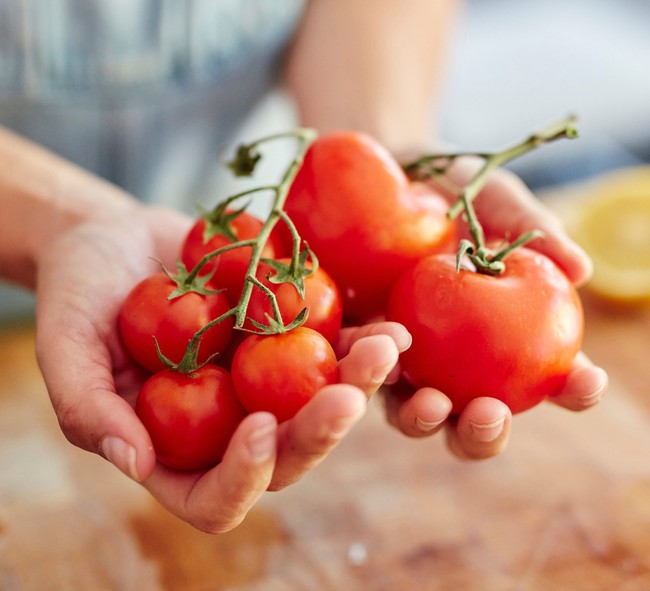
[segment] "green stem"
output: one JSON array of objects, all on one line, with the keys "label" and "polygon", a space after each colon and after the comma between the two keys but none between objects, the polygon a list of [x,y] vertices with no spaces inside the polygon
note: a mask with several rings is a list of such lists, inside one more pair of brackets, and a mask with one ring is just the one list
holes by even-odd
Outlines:
[{"label": "green stem", "polygon": [[484,165],[464,188],[459,199],[450,207],[449,216],[453,219],[459,215],[461,211],[465,210],[465,206],[473,201],[484,186],[490,173],[495,169],[545,144],[561,138],[572,138],[577,137],[577,131],[575,127],[576,117],[570,116],[560,122],[553,124],[539,132],[533,134],[524,141],[510,148],[499,152],[483,155]]},{"label": "green stem", "polygon": [[300,263],[300,256],[302,240],[293,222],[285,212],[280,210],[278,214],[280,218],[285,224],[289,230],[292,240],[292,252],[290,268],[290,273],[295,274],[297,268]]},{"label": "green stem", "polygon": [[[308,148],[315,138],[317,133],[312,129],[300,128],[289,132],[271,135],[256,141],[248,146],[256,146],[262,143],[288,137],[294,137],[298,139],[299,145],[294,157],[288,166],[280,182],[275,188],[275,196],[270,213],[252,246],[252,251],[246,277],[255,277],[263,249],[266,244],[271,233],[281,215],[292,183],[301,165]],[[236,306],[235,323],[235,328],[241,328],[245,322],[247,309],[254,283],[246,280],[238,305]]]},{"label": "green stem", "polygon": [[250,239],[248,240],[238,241],[226,245],[208,253],[201,258],[192,269],[187,276],[186,283],[191,283],[197,276],[203,267],[209,262],[219,256],[227,252],[235,249],[254,245],[256,239]]},{"label": "green stem", "polygon": [[[434,177],[446,174],[455,160],[464,156],[472,156],[479,157],[484,161],[482,167],[460,191],[457,199],[449,209],[448,215],[450,219],[455,219],[464,212],[472,241],[462,240],[457,257],[457,268],[459,269],[462,256],[467,255],[479,273],[495,275],[502,273],[505,269],[504,259],[514,250],[539,235],[537,231],[529,232],[497,251],[486,248],[484,231],[474,209],[473,202],[485,185],[490,174],[496,169],[516,158],[545,144],[561,138],[575,138],[578,134],[575,125],[576,117],[570,116],[531,135],[524,141],[500,152],[488,153],[456,153],[445,155],[436,154],[422,157],[404,166],[404,170],[413,174],[418,178],[428,175]],[[443,166],[434,166],[435,161],[444,160]]]}]

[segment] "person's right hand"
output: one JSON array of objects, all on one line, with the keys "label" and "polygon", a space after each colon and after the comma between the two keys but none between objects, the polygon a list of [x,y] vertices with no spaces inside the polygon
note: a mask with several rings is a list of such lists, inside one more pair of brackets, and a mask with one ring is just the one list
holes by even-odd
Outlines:
[{"label": "person's right hand", "polygon": [[306,472],[321,462],[365,412],[367,398],[376,390],[396,364],[398,355],[411,341],[406,332],[391,324],[344,330],[338,348],[341,383],[325,387],[292,419],[279,425],[269,413],[255,413],[246,417],[237,429],[221,463],[214,469],[188,473],[170,470],[157,463],[150,438],[132,408],[145,374],[132,363],[121,344],[116,325],[120,304],[136,281],[160,268],[151,256],[172,267],[191,220],[175,212],[133,204],[112,209],[98,204],[99,212],[55,235],[40,250],[37,260],[37,355],[44,379],[63,433],[73,444],[106,457],[128,476],[143,484],[166,509],[199,529],[213,533],[226,531],[238,525],[266,489],[279,490],[298,480]]}]

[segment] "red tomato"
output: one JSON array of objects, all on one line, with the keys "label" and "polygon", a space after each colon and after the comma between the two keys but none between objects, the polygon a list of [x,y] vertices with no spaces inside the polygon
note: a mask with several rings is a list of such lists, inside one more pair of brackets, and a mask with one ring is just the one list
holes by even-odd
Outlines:
[{"label": "red tomato", "polygon": [[208,365],[188,374],[170,370],[164,370],[153,375],[143,384],[136,402],[136,413],[149,433],[158,461],[171,468],[179,470],[196,470],[210,468],[220,461],[235,430],[246,414],[234,392],[230,374],[222,368],[212,365]]},{"label": "red tomato", "polygon": [[[304,279],[305,294],[303,299],[294,285],[290,283],[275,284],[266,278],[269,273],[274,274],[273,269],[269,265],[262,263],[258,269],[257,278],[274,293],[285,324],[290,323],[305,307],[309,308],[308,318],[303,326],[314,329],[321,334],[333,345],[338,337],[342,321],[342,302],[339,289],[328,273],[320,266],[310,275]],[[272,306],[266,294],[254,286],[247,311],[247,316],[260,323],[267,324],[266,313],[273,317]],[[283,258],[278,262],[290,264],[290,258]],[[311,270],[312,264],[307,262],[305,266]],[[252,328],[249,322],[246,327]]]},{"label": "red tomato", "polygon": [[514,414],[526,410],[559,391],[580,348],[583,331],[582,307],[575,288],[550,259],[528,248],[519,248],[506,258],[506,272],[495,277],[461,269],[457,274],[454,255],[435,255],[426,258],[402,275],[392,291],[386,318],[402,323],[413,336],[412,346],[400,356],[400,361],[405,377],[416,388],[430,386],[441,390],[453,400],[453,413],[459,413],[471,399],[481,396],[495,397],[506,403]]},{"label": "red tomato", "polygon": [[282,334],[272,335],[252,335],[245,339],[235,353],[232,365],[232,376],[235,390],[244,407],[250,412],[261,411],[271,411],[280,422],[290,419],[314,396],[319,389],[338,380],[338,368],[335,354],[331,346],[324,337],[312,329],[301,327]]},{"label": "red tomato", "polygon": [[290,191],[285,208],[303,238],[318,255],[320,261],[338,284],[343,296],[345,317],[356,322],[383,313],[391,286],[400,274],[425,255],[448,250],[456,244],[454,222],[447,219],[448,203],[427,184],[410,181],[392,156],[370,137],[354,132],[337,132],[320,136],[310,147]]},{"label": "red tomato", "polygon": [[[123,342],[131,357],[144,368],[152,372],[164,369],[164,365],[159,359],[155,345],[154,336],[163,355],[176,363],[181,361],[188,343],[194,334],[212,320],[227,312],[231,306],[226,296],[222,293],[204,295],[194,292],[189,292],[170,300],[168,296],[176,289],[176,284],[165,273],[161,272],[144,279],[133,288],[123,303],[119,315],[119,326]],[[234,322],[233,318],[228,318],[208,330],[203,336],[199,350],[198,363],[203,363],[211,356],[224,350],[231,336]]]},{"label": "red tomato", "polygon": [[[226,289],[228,294],[235,298],[240,294],[250,260],[252,247],[242,247],[227,252],[207,263],[200,274],[204,275],[216,268],[219,269],[208,283],[213,287]],[[181,250],[181,259],[189,271],[207,254],[234,242],[222,233],[216,233],[210,237],[210,230],[205,218],[199,218],[188,233]],[[242,212],[230,222],[230,227],[237,240],[248,240],[256,238],[263,226],[264,222],[255,216],[246,212]],[[282,229],[276,226],[262,252],[262,256],[268,258],[276,258],[289,252],[286,242],[286,238],[282,233]],[[236,303],[231,296],[232,304]]]}]

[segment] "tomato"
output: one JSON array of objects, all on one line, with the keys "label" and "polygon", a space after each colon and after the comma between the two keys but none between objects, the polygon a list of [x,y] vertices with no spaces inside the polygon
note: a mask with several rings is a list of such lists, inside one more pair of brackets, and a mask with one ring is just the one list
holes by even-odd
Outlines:
[{"label": "tomato", "polygon": [[165,370],[155,373],[143,384],[136,401],[135,411],[150,435],[158,461],[171,468],[179,470],[196,470],[210,468],[220,461],[235,430],[246,414],[234,391],[230,374],[222,368],[212,365],[207,365],[188,374],[172,370]]},{"label": "tomato", "polygon": [[372,138],[356,132],[344,131],[322,135],[313,142],[291,187],[285,208],[303,238],[318,255],[320,261],[338,284],[343,297],[345,318],[355,322],[382,314],[392,285],[401,273],[425,255],[450,250],[456,243],[455,223],[447,219],[448,203],[427,184],[410,181],[392,156]]},{"label": "tomato", "polygon": [[[229,310],[231,306],[226,296],[222,293],[207,295],[189,292],[169,300],[169,296],[178,286],[163,271],[145,278],[134,287],[123,302],[119,315],[119,328],[124,345],[133,359],[151,373],[165,368],[156,351],[154,336],[163,355],[175,363],[179,363],[183,357],[188,342],[197,331]],[[211,328],[203,335],[199,349],[198,362],[203,363],[211,356],[224,350],[231,336],[234,322],[233,318],[227,318]]]},{"label": "tomato", "polygon": [[[201,275],[205,275],[216,268],[217,271],[208,284],[215,288],[224,288],[231,297],[231,303],[236,304],[233,299],[240,294],[250,260],[252,247],[240,247],[227,252],[210,261],[203,267]],[[205,217],[201,217],[195,223],[186,236],[181,249],[181,259],[189,271],[207,254],[234,242],[223,232],[213,228]],[[229,222],[230,229],[237,240],[249,240],[257,237],[263,226],[264,222],[252,214],[243,211]],[[279,223],[272,233],[262,251],[262,257],[273,258],[284,255],[291,252]]]},{"label": "tomato", "polygon": [[310,328],[300,327],[281,334],[269,335],[251,335],[244,340],[235,353],[232,365],[232,376],[235,390],[244,407],[250,412],[261,411],[271,411],[280,422],[290,419],[316,394],[319,389],[338,380],[338,368],[335,354],[331,346],[323,336]]},{"label": "tomato", "polygon": [[[275,272],[269,265],[261,263],[258,269],[257,278],[274,293],[285,324],[289,324],[306,306],[309,310],[307,319],[303,326],[314,329],[321,334],[333,345],[338,337],[342,321],[342,301],[340,291],[332,278],[321,266],[317,267],[316,271],[304,278],[304,300],[300,295],[296,287],[290,282],[276,284],[267,279],[269,273],[274,276]],[[259,323],[268,324],[265,314],[273,315],[271,303],[263,291],[255,287],[252,292],[246,315]],[[287,265],[291,263],[291,258],[283,258],[278,261]],[[312,264],[306,261],[305,265],[308,269],[312,269]],[[249,322],[246,327],[252,328]]]},{"label": "tomato", "polygon": [[441,390],[453,400],[453,413],[459,413],[471,399],[481,396],[495,397],[506,403],[513,413],[522,412],[559,392],[580,348],[583,331],[583,313],[579,297],[572,284],[550,259],[528,248],[518,248],[506,260],[506,269],[501,275],[491,276],[463,269],[456,273],[455,256],[446,254],[428,256],[402,275],[392,290],[387,311],[387,319],[402,323],[412,335],[413,345],[399,357],[405,378],[416,388],[430,386]]}]

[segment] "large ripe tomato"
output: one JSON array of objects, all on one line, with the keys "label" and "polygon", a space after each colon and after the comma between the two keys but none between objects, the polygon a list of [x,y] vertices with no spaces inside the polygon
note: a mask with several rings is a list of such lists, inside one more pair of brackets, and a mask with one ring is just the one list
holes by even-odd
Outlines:
[{"label": "large ripe tomato", "polygon": [[[225,288],[233,304],[240,293],[250,260],[252,247],[241,247],[224,253],[206,264],[201,273],[203,276],[217,267],[217,271],[209,283],[213,288]],[[234,242],[232,239],[211,224],[207,218],[201,217],[195,223],[186,236],[181,251],[181,259],[189,271],[207,254]],[[229,222],[230,230],[237,240],[247,240],[256,238],[265,223],[253,214],[243,211]],[[288,254],[286,239],[280,226],[275,228],[261,253],[263,257],[274,258]]]},{"label": "large ripe tomato", "polygon": [[383,313],[391,285],[403,271],[428,254],[449,250],[456,244],[454,222],[447,219],[448,203],[427,184],[410,181],[392,156],[374,140],[360,133],[344,131],[321,135],[310,147],[290,191],[285,208],[303,238],[318,255],[320,261],[340,287],[344,302],[344,315],[355,322]]},{"label": "large ripe tomato", "polygon": [[400,356],[400,361],[405,378],[416,388],[427,386],[438,388],[451,398],[454,413],[459,413],[471,399],[482,396],[495,397],[505,402],[514,413],[522,412],[559,391],[580,348],[583,331],[583,316],[581,303],[574,287],[550,259],[528,248],[518,248],[507,258],[505,273],[491,276],[462,269],[456,273],[455,256],[446,254],[427,257],[402,275],[392,291],[387,311],[387,318],[402,323],[413,336],[412,346]]},{"label": "large ripe tomato", "polygon": [[[231,307],[228,298],[222,293],[205,295],[194,292],[189,292],[172,299],[168,299],[177,286],[165,273],[161,272],[145,278],[134,287],[123,302],[119,315],[119,327],[123,342],[131,357],[144,368],[152,372],[158,371],[165,368],[158,355],[155,344],[154,336],[163,355],[178,364],[182,359],[189,340],[210,321],[217,318],[228,311]],[[212,356],[225,350],[231,336],[234,320],[230,317],[212,327],[203,335],[199,349],[198,362],[202,363]]]},{"label": "large ripe tomato", "polygon": [[172,370],[164,370],[153,375],[143,384],[136,401],[136,413],[149,433],[158,461],[171,468],[179,470],[198,470],[212,467],[220,461],[235,430],[246,414],[234,392],[230,374],[222,368],[212,365],[208,365],[187,374]]},{"label": "large ripe tomato", "polygon": [[235,353],[232,365],[232,376],[235,390],[244,407],[250,412],[261,411],[271,411],[280,422],[290,419],[313,397],[320,388],[338,381],[338,368],[336,356],[331,346],[323,336],[309,328],[300,327],[282,334],[270,335],[252,335],[245,339]]},{"label": "large ripe tomato", "polygon": [[[288,325],[306,306],[309,310],[307,320],[303,325],[320,333],[333,345],[339,334],[342,321],[342,302],[340,292],[334,281],[321,265],[317,267],[316,271],[304,278],[304,300],[300,295],[297,289],[292,283],[286,282],[278,284],[270,281],[267,276],[276,272],[269,265],[261,263],[258,269],[257,278],[274,293],[281,313],[283,322]],[[258,288],[253,288],[246,315],[261,324],[267,324],[266,313],[273,317],[272,305],[266,294]],[[279,259],[279,263],[288,264],[292,261],[288,258]],[[308,261],[305,265],[308,269],[312,269],[312,264]],[[253,328],[249,324],[245,324],[249,328]]]}]

